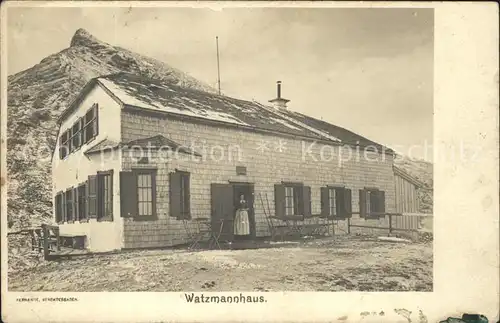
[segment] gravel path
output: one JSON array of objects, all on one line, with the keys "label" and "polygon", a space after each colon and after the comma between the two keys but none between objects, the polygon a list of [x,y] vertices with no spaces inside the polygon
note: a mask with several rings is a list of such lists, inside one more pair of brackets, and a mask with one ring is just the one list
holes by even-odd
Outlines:
[{"label": "gravel path", "polygon": [[350,290],[371,291],[432,291],[432,243],[425,244],[384,242],[360,237],[337,237],[298,243],[290,246],[277,245],[273,248],[246,250],[221,250],[199,251],[173,250],[153,250],[131,251],[113,255],[84,257],[78,259],[44,262],[19,270],[9,272],[8,288],[12,291],[218,291],[340,291]]}]

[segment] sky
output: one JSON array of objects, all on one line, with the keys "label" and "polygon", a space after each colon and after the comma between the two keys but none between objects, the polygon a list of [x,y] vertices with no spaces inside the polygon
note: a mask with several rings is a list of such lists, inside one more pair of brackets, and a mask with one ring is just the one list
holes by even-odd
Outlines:
[{"label": "sky", "polygon": [[72,36],[78,28],[84,28],[100,40],[161,60],[215,87],[217,83],[217,65],[215,36],[219,37],[221,88],[223,94],[240,98],[266,102],[276,96],[276,80],[282,81],[282,96],[290,100],[288,108],[341,126],[405,154],[432,161],[432,149],[426,149],[433,141],[433,71],[434,15],[432,9],[364,8],[229,8],[218,10],[203,8],[126,8],[80,7],[10,8],[7,12],[7,59],[9,76],[39,63],[45,57],[68,47]]}]

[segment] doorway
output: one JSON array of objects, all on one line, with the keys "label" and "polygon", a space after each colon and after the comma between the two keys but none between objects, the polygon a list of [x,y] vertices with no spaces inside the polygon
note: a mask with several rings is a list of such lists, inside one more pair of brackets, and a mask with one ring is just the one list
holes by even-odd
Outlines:
[{"label": "doorway", "polygon": [[233,213],[235,216],[240,204],[240,199],[242,195],[247,204],[250,231],[249,235],[240,236],[236,235],[234,237],[235,240],[251,240],[255,239],[256,235],[256,225],[254,209],[254,186],[252,183],[240,182],[232,182],[233,190],[233,206],[234,208]]}]

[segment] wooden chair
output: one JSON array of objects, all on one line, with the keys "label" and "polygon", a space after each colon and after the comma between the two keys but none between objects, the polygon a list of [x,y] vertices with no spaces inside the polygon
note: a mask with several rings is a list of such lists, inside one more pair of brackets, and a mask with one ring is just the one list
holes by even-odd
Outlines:
[{"label": "wooden chair", "polygon": [[206,218],[197,218],[192,220],[196,223],[197,230],[196,231],[192,233],[191,243],[189,247],[189,249],[194,249],[200,246],[200,243],[205,241],[210,243],[210,239],[212,235],[212,232],[210,223],[210,219]]}]

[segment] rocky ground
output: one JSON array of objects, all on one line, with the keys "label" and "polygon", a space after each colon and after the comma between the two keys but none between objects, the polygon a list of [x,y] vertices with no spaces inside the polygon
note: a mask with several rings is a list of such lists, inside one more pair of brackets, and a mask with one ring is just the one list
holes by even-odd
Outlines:
[{"label": "rocky ground", "polygon": [[199,251],[177,250],[152,250],[130,251],[112,255],[89,256],[66,260],[47,262],[28,257],[26,261],[18,262],[26,256],[9,256],[8,288],[12,291],[215,291],[370,291],[432,291],[432,242],[418,243],[385,242],[377,241],[376,237],[340,237],[285,243],[271,243],[269,248],[246,250],[209,250]]}]

